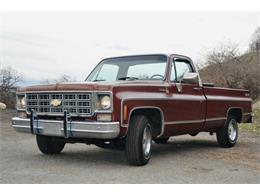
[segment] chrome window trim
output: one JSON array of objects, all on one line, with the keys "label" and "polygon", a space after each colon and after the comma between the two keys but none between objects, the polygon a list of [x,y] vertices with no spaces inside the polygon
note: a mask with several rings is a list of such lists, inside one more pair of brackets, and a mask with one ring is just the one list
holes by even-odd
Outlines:
[{"label": "chrome window trim", "polygon": [[203,87],[202,81],[199,73],[198,68],[189,57],[176,54],[172,54],[169,58],[170,58],[169,74],[168,78],[169,82],[169,83],[174,84],[176,84],[176,81],[171,81],[172,66],[175,72],[176,70],[174,60],[176,58],[177,58],[189,61],[190,65],[194,72],[198,74],[198,79],[199,83],[198,83],[200,87]]}]

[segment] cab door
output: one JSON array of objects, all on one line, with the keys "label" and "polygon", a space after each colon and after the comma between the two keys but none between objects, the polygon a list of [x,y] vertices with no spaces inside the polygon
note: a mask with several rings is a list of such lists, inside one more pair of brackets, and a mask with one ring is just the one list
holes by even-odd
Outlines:
[{"label": "cab door", "polygon": [[182,82],[182,79],[185,73],[190,72],[196,72],[196,70],[192,63],[189,59],[178,57],[174,57],[171,59],[172,61],[170,77],[170,98],[168,110],[167,121],[165,121],[165,128],[169,135],[177,135],[189,133],[194,134],[200,131],[203,127],[205,121],[206,103],[206,99],[204,95],[203,90],[199,83],[199,78],[197,83],[192,83]]}]

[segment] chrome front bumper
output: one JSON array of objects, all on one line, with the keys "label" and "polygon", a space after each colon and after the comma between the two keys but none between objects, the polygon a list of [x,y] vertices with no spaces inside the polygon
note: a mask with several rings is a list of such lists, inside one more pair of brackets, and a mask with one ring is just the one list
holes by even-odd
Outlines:
[{"label": "chrome front bumper", "polygon": [[63,121],[51,120],[31,119],[25,119],[17,117],[13,117],[12,120],[12,125],[15,130],[20,132],[45,135],[69,138],[86,138],[107,139],[111,139],[115,138],[119,135],[120,129],[119,122],[87,122],[71,121],[67,120]]}]

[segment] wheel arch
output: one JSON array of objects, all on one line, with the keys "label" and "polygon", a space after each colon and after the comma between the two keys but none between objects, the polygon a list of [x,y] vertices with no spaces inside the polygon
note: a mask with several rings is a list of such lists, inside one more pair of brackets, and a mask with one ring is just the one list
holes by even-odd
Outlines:
[{"label": "wheel arch", "polygon": [[243,109],[239,107],[230,107],[227,111],[227,118],[229,115],[233,115],[236,119],[238,123],[242,122],[243,114]]},{"label": "wheel arch", "polygon": [[159,107],[151,106],[145,106],[141,107],[135,107],[131,109],[128,120],[128,127],[132,117],[136,115],[145,115],[152,124],[153,130],[153,136],[158,137],[162,136],[164,132],[164,116],[163,112]]}]

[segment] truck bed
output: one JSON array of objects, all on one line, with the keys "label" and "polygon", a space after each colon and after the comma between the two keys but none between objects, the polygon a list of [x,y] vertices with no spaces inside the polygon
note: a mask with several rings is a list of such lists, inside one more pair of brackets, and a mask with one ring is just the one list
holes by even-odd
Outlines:
[{"label": "truck bed", "polygon": [[236,110],[232,112],[241,112],[242,118],[241,116],[241,120],[238,122],[250,122],[250,119],[252,110],[251,105],[252,105],[252,101],[248,90],[238,89],[225,88],[215,87],[203,87],[203,91],[207,101],[206,102],[206,110],[205,119],[204,130],[208,130],[212,128],[221,127],[223,127],[225,120],[213,120],[211,121],[206,119],[213,118],[227,118],[228,113],[232,110]]}]

